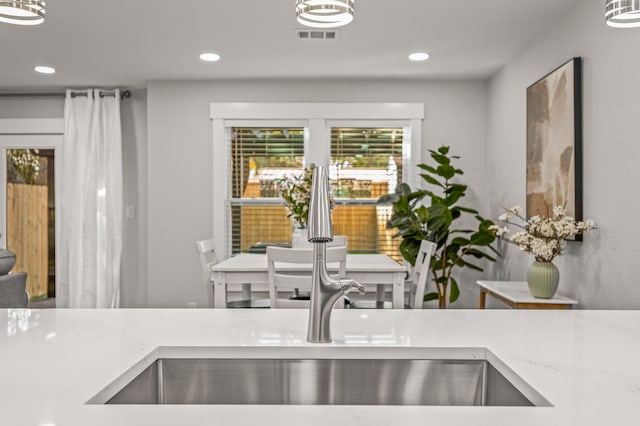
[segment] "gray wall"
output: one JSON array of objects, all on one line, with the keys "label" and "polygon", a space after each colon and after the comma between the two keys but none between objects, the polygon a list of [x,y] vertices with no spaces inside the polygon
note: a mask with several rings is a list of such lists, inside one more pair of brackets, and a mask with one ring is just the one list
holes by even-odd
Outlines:
[{"label": "gray wall", "polygon": [[64,96],[57,96],[33,97],[29,96],[23,97],[6,97],[0,97],[0,118],[6,119],[11,118],[62,118],[64,114]]},{"label": "gray wall", "polygon": [[[491,162],[487,179],[489,206],[496,218],[502,207],[525,203],[526,87],[573,56],[583,57],[583,117],[584,217],[595,220],[599,226],[597,232],[584,236],[584,242],[570,244],[568,252],[555,261],[561,272],[560,292],[580,300],[581,308],[640,308],[639,270],[637,257],[640,252],[640,229],[631,222],[640,206],[638,160],[640,156],[640,108],[638,102],[640,95],[640,32],[636,29],[626,30],[609,28],[604,23],[602,2],[581,1],[546,29],[490,81],[487,157]],[[505,258],[492,272],[496,278],[524,279],[527,265],[534,259],[511,245]]]},{"label": "gray wall", "polygon": [[[145,307],[147,303],[146,272],[146,176],[146,94],[144,90],[132,91],[132,97],[121,102],[123,146],[124,204],[134,206],[135,218],[125,220],[123,231],[123,252],[121,286],[122,307]],[[64,96],[47,97],[0,97],[0,118],[62,118],[64,114]]]},{"label": "gray wall", "polygon": [[[209,105],[213,102],[424,102],[425,118],[423,127],[424,159],[428,158],[426,150],[444,144],[452,146],[452,151],[462,156],[460,165],[466,172],[465,179],[473,183],[469,199],[470,206],[484,204],[485,152],[487,84],[479,81],[340,81],[322,80],[318,81],[263,81],[151,82],[148,86],[148,299],[149,307],[186,307],[189,302],[197,302],[199,306],[206,306],[207,296],[195,246],[195,240],[211,237],[212,231],[212,176],[211,165],[213,154]],[[477,298],[473,288],[466,288],[474,279],[467,279],[462,298],[457,307],[476,306]]]},{"label": "gray wall", "polygon": [[134,218],[125,218],[123,234],[122,285],[121,290],[123,307],[147,307],[147,134],[147,106],[146,91],[132,91],[132,97],[121,101],[121,107],[123,142],[123,171],[124,193],[124,206],[132,206],[134,210]]}]

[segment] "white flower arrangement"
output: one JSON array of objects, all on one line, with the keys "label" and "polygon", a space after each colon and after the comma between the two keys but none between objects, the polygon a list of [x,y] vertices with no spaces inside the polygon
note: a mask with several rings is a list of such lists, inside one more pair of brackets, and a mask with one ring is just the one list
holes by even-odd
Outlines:
[{"label": "white flower arrangement", "polygon": [[[589,231],[597,227],[593,220],[576,221],[574,217],[566,215],[565,207],[559,206],[553,207],[553,218],[536,216],[526,219],[522,215],[522,208],[517,205],[508,209],[498,218],[501,221],[523,229],[511,236],[510,241],[517,245],[521,250],[533,254],[536,260],[542,262],[550,262],[557,256],[561,255],[566,245],[566,240],[575,236]],[[508,226],[491,225],[489,230],[494,232],[497,237],[504,237],[509,231]],[[512,222],[513,218],[518,218],[519,223]]]},{"label": "white flower arrangement", "polygon": [[[311,164],[309,167],[304,169],[301,175],[285,178],[279,182],[279,187],[280,193],[284,200],[284,206],[287,211],[287,217],[291,217],[300,227],[305,228],[307,224],[309,211],[310,195],[315,165]],[[334,199],[330,194],[329,199],[330,208],[334,208]]]},{"label": "white flower arrangement", "polygon": [[309,200],[312,180],[313,166],[304,170],[302,175],[284,178],[279,184],[280,193],[284,200],[284,205],[287,211],[287,216],[290,217],[302,227],[305,227],[308,219]]}]

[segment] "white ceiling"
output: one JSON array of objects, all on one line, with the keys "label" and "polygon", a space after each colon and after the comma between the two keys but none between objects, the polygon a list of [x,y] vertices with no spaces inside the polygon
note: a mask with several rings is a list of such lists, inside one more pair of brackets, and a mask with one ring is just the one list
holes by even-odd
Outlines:
[{"label": "white ceiling", "polygon": [[[371,78],[483,78],[491,75],[535,35],[546,28],[576,0],[356,0],[355,21],[339,30],[338,39],[333,41],[295,40],[294,30],[301,27],[295,21],[293,0],[49,0],[45,24],[33,28],[0,23],[0,90],[7,91],[86,86],[111,86],[144,87],[147,81],[170,79]],[[219,63],[204,63],[197,58],[201,51],[215,51],[223,57]],[[424,63],[410,62],[406,56],[412,51],[427,51],[433,56]],[[36,64],[50,65],[57,69],[56,75],[41,75],[32,71]]]}]

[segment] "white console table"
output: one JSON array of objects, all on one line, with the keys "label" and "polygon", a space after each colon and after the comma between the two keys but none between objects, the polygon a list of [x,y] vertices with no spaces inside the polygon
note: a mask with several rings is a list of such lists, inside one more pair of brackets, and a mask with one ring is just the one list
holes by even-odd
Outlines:
[{"label": "white console table", "polygon": [[485,309],[486,295],[488,294],[510,306],[515,309],[571,309],[575,305],[579,303],[576,300],[557,294],[552,298],[548,299],[537,298],[531,295],[526,282],[522,281],[484,281],[480,280],[475,283],[480,287],[480,292],[479,309]]}]

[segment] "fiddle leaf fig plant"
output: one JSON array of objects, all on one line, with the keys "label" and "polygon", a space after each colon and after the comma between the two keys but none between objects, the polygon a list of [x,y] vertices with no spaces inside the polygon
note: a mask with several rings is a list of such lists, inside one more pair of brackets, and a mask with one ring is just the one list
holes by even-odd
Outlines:
[{"label": "fiddle leaf fig plant", "polygon": [[[439,308],[447,308],[447,302],[452,303],[459,299],[460,292],[458,284],[452,274],[455,269],[465,267],[479,271],[483,270],[475,261],[485,259],[494,262],[499,254],[492,245],[496,239],[494,223],[480,216],[477,210],[457,204],[466,194],[467,186],[453,181],[456,176],[463,175],[463,171],[452,163],[460,157],[451,155],[449,146],[443,146],[435,150],[429,150],[433,164],[422,164],[418,166],[423,172],[420,176],[432,189],[422,189],[412,190],[408,184],[402,183],[396,187],[395,193],[385,195],[379,198],[378,203],[393,205],[393,213],[387,224],[388,229],[395,228],[398,232],[393,236],[403,238],[399,247],[402,257],[414,266],[422,239],[437,243],[437,248],[431,259],[429,267],[437,290],[424,295],[424,301],[437,300]],[[464,215],[472,215],[478,223],[476,229],[469,229],[459,224]],[[424,198],[430,199],[430,206],[423,205]]]}]

